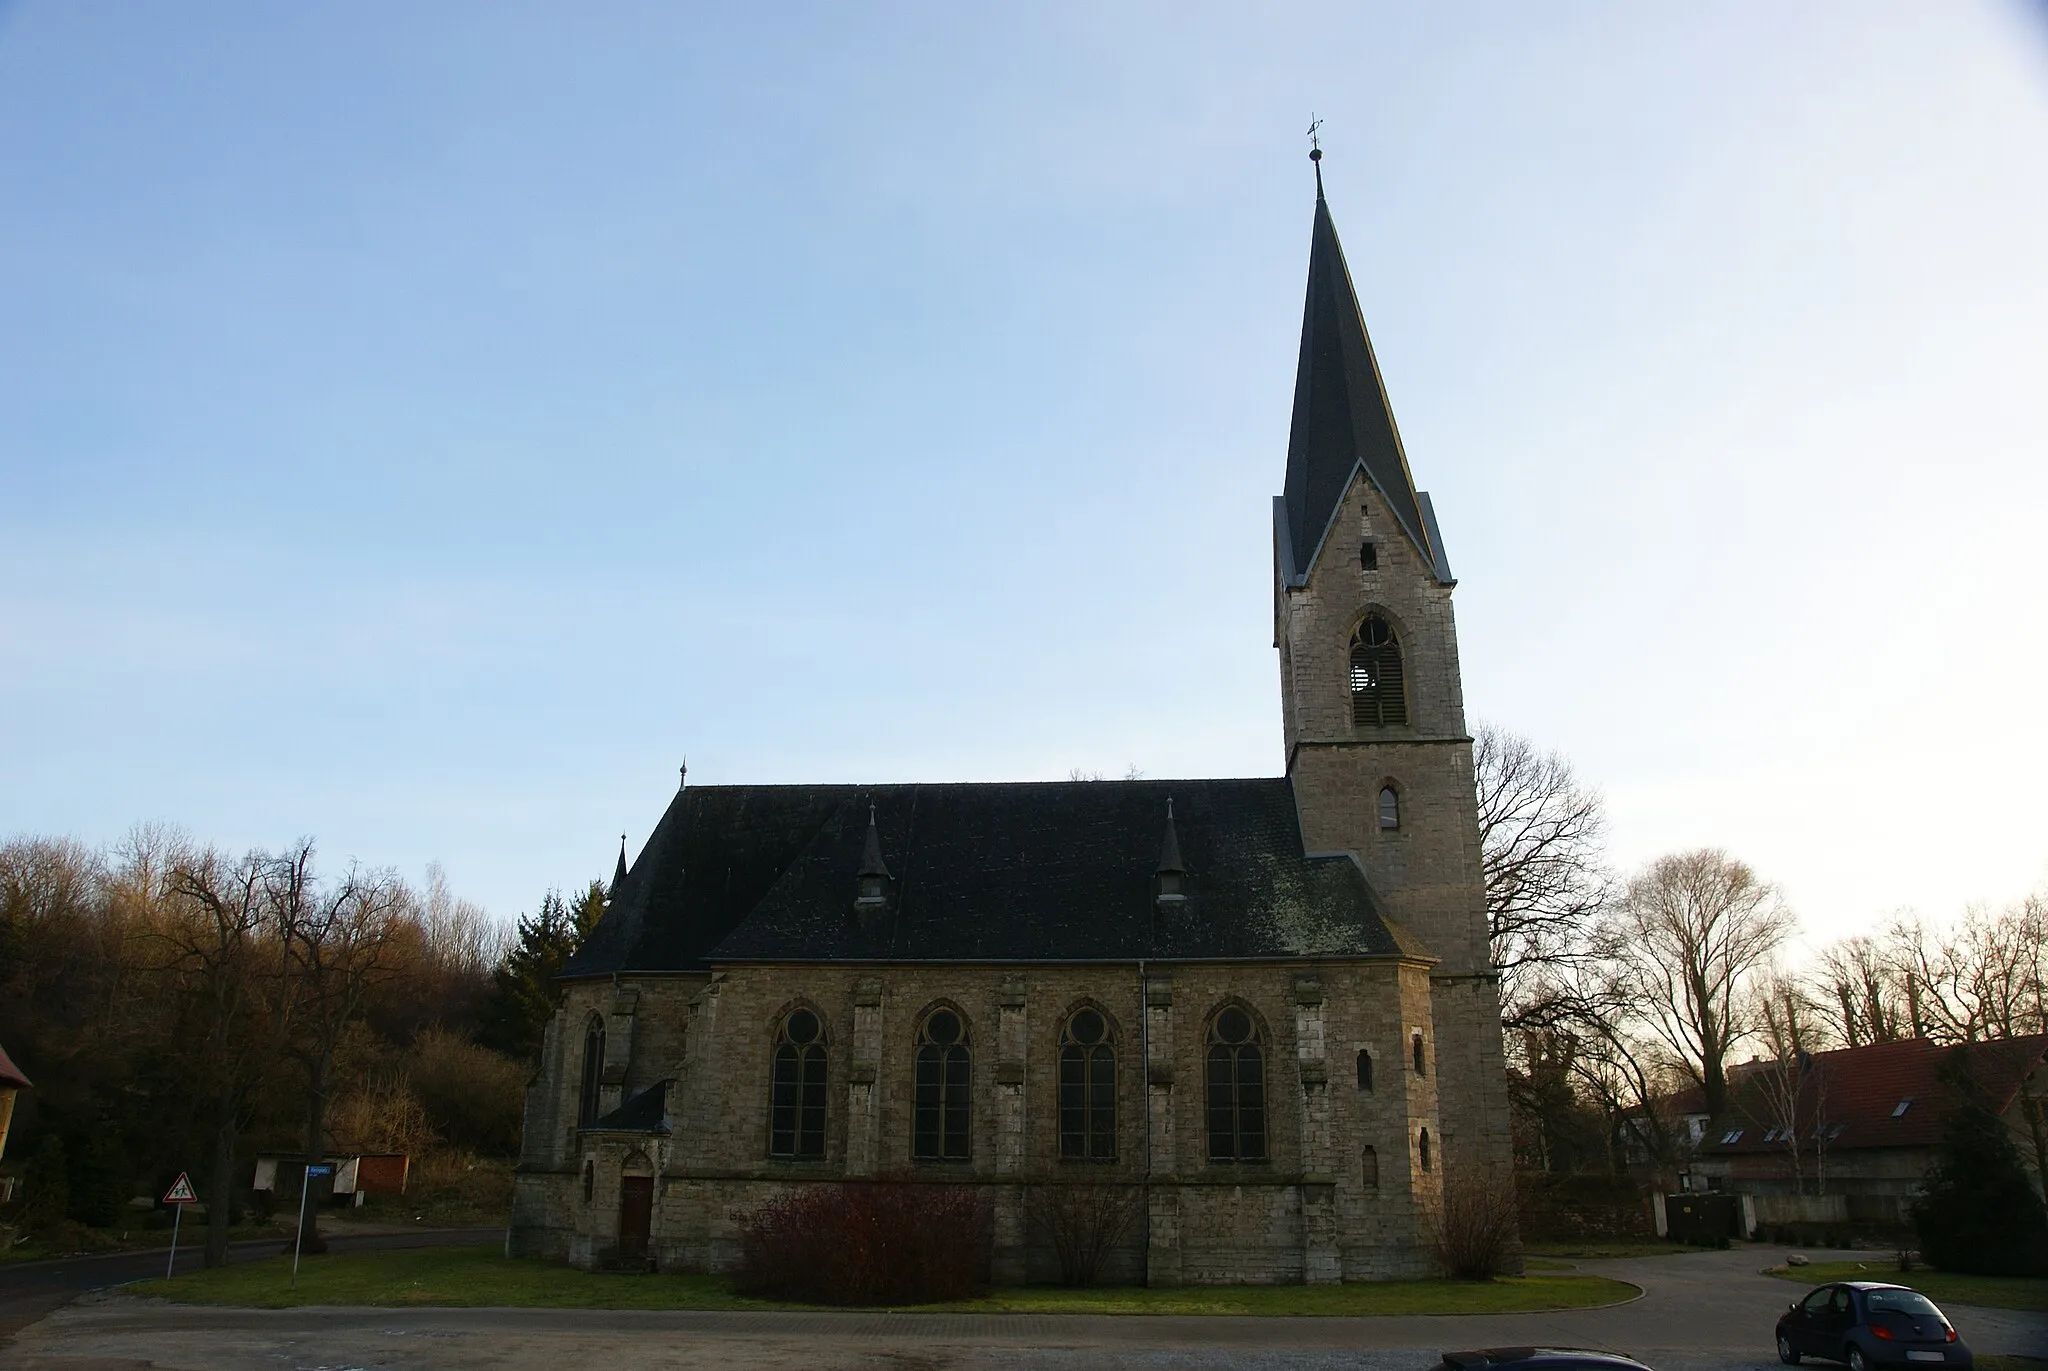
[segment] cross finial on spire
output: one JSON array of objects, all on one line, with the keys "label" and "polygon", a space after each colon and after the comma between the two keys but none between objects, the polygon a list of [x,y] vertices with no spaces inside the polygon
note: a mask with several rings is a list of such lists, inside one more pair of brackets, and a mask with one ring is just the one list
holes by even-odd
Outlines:
[{"label": "cross finial on spire", "polygon": [[1312,119],[1306,135],[1311,139],[1311,150],[1308,157],[1314,165],[1318,200],[1323,199],[1323,190],[1320,174],[1320,163],[1322,156],[1319,144],[1319,130],[1324,122],[1312,113]]},{"label": "cross finial on spire", "polygon": [[686,788],[687,782],[687,759],[685,758],[679,767],[679,788]]}]

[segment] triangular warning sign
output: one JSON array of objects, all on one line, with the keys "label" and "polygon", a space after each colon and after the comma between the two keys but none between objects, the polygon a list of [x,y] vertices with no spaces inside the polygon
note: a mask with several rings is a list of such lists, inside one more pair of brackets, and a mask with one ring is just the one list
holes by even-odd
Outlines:
[{"label": "triangular warning sign", "polygon": [[164,1198],[163,1203],[168,1205],[196,1203],[197,1197],[186,1173],[181,1172]]}]

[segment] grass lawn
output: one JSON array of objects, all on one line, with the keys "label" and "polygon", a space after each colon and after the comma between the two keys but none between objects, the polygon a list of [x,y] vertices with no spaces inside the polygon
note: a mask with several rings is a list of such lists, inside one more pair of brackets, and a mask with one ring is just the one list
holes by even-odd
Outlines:
[{"label": "grass lawn", "polygon": [[2016,1355],[1980,1356],[1974,1358],[1975,1371],[2048,1371],[2048,1360]]},{"label": "grass lawn", "polygon": [[1578,1260],[1641,1257],[1680,1254],[1704,1250],[1686,1245],[1664,1241],[1604,1241],[1591,1240],[1582,1242],[1541,1242],[1525,1243],[1522,1250],[1531,1257],[1566,1258]]},{"label": "grass lawn", "polygon": [[[304,1261],[296,1290],[289,1287],[289,1259],[268,1259],[125,1287],[132,1293],[194,1303],[278,1308],[302,1305],[461,1306],[650,1309],[766,1309],[803,1307],[737,1297],[719,1277],[678,1275],[596,1275],[537,1261],[509,1259],[487,1249],[463,1247],[336,1255]],[[1582,1275],[1537,1275],[1489,1282],[1424,1281],[1312,1286],[1183,1287],[1170,1289],[1025,1287],[997,1290],[983,1298],[922,1308],[955,1312],[1347,1315],[1508,1312],[1596,1306],[1631,1300],[1637,1289],[1625,1283]]]},{"label": "grass lawn", "polygon": [[1768,1268],[1767,1274],[1810,1286],[1838,1280],[1871,1280],[1892,1282],[1918,1289],[1938,1304],[1950,1301],[1981,1306],[2048,1312],[2048,1277],[1981,1276],[1933,1270],[1923,1267],[1902,1274],[1893,1260],[1817,1262],[1804,1266]]}]

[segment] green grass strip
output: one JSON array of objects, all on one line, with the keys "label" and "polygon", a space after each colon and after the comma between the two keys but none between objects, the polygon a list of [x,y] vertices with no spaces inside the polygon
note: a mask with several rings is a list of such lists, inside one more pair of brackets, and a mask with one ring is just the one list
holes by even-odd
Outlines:
[{"label": "green grass strip", "polygon": [[1894,1260],[1814,1262],[1803,1266],[1773,1267],[1765,1273],[1790,1282],[1811,1286],[1846,1280],[1867,1280],[1894,1283],[1914,1288],[1939,1304],[1948,1302],[2018,1310],[2048,1312],[2048,1278],[1965,1274],[1918,1267],[1910,1272],[1900,1272]]},{"label": "green grass strip", "polygon": [[[265,1308],[341,1305],[709,1310],[807,1308],[735,1296],[721,1278],[708,1276],[589,1274],[551,1263],[507,1258],[488,1249],[460,1247],[333,1255],[303,1261],[296,1290],[291,1288],[289,1259],[272,1258],[126,1287],[132,1293],[190,1303]],[[1639,1292],[1630,1284],[1592,1276],[1542,1274],[1484,1282],[1433,1280],[1333,1285],[1067,1289],[1054,1286],[1000,1289],[983,1298],[918,1308],[945,1312],[1281,1315],[1366,1315],[1518,1312],[1590,1307],[1627,1301]]]}]

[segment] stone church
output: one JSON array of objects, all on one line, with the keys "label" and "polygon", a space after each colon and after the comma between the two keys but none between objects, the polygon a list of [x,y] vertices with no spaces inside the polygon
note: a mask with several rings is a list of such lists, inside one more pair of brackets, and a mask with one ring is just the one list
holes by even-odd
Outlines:
[{"label": "stone church", "polygon": [[511,1229],[512,1251],[593,1267],[623,1264],[695,1271],[731,1268],[746,1215],[796,1187],[860,1177],[979,1188],[992,1207],[998,1282],[1050,1279],[1058,1266],[1027,1214],[1044,1188],[1109,1182],[1143,1194],[1105,1276],[1150,1284],[1364,1280],[1424,1276],[1433,1269],[1428,1211],[1460,1177],[1506,1173],[1510,1152],[1496,974],[1489,959],[1473,778],[1444,543],[1428,496],[1415,488],[1321,183],[1320,166],[1283,494],[1273,500],[1273,590],[1286,770],[1273,778],[1045,782],[681,787],[629,869],[622,852],[608,912],[561,975],[561,999],[528,1100]]}]

